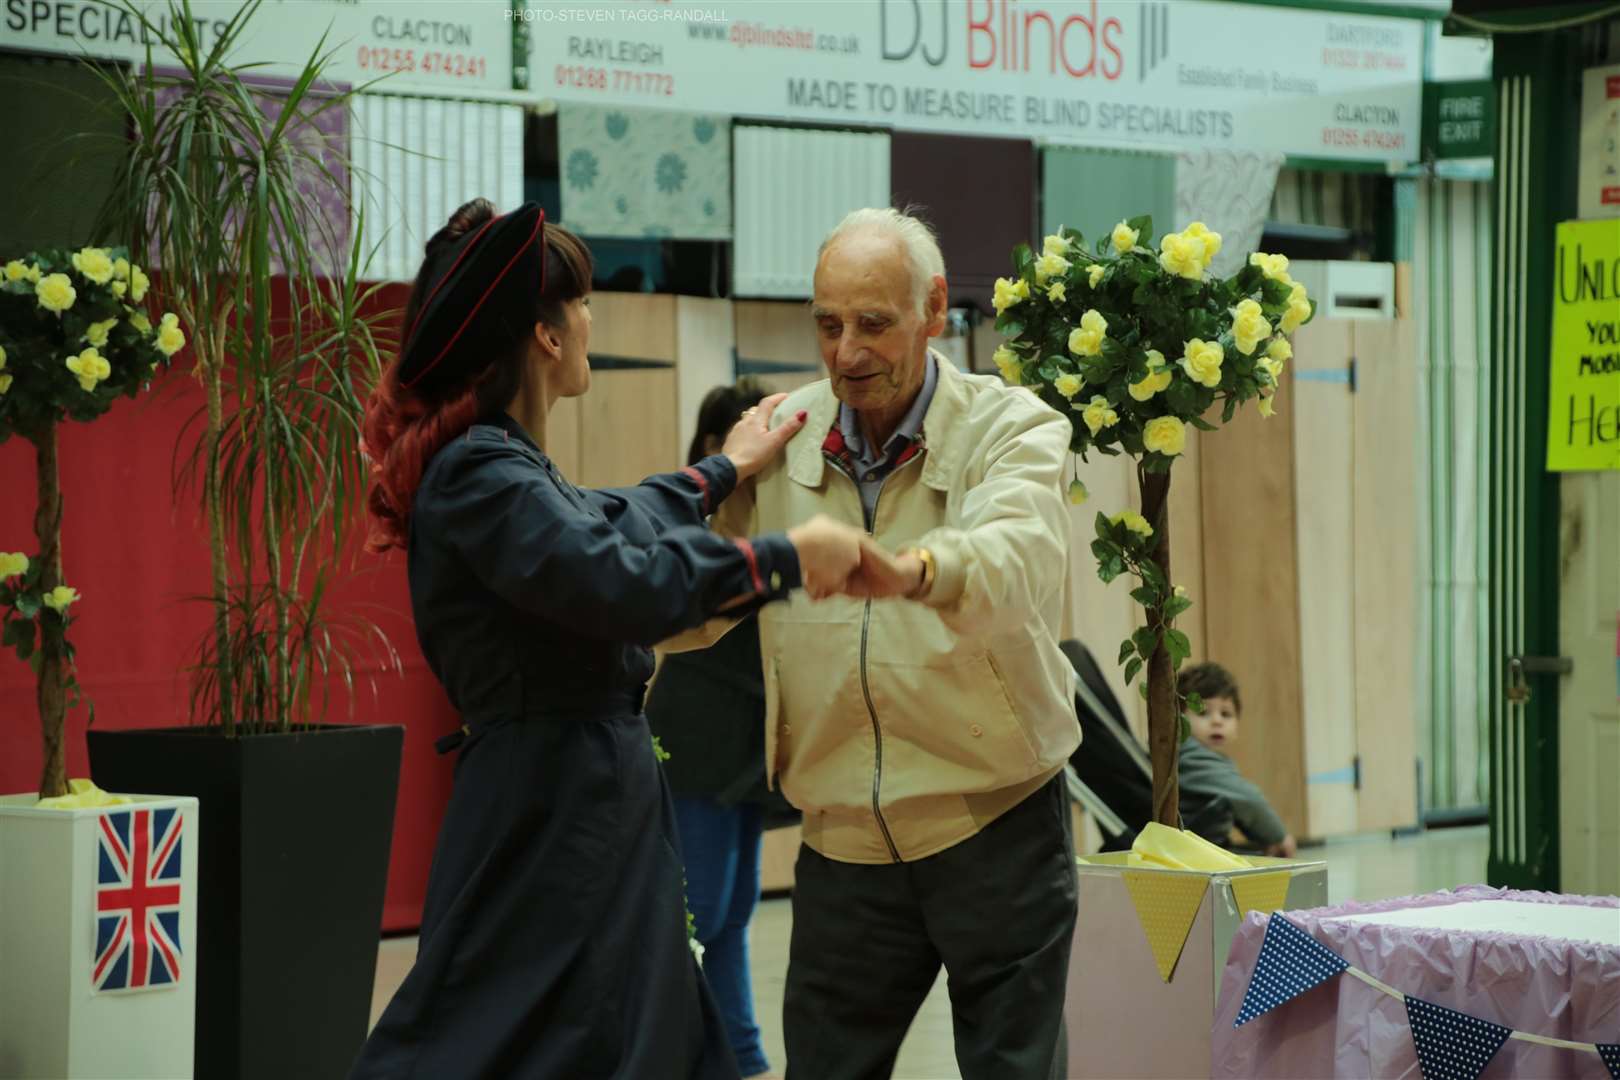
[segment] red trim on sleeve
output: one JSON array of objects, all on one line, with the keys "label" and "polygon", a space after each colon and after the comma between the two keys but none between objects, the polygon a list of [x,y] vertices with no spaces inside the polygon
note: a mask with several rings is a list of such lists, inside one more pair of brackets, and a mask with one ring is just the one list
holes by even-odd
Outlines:
[{"label": "red trim on sleeve", "polygon": [[702,499],[703,509],[706,515],[710,509],[710,495],[708,482],[701,472],[695,468],[690,466],[681,468],[680,473],[689,477],[698,485]]},{"label": "red trim on sleeve", "polygon": [[757,595],[763,595],[766,591],[765,585],[760,573],[756,556],[751,544],[745,539],[738,538],[733,541],[744,555],[748,563],[754,589]]}]

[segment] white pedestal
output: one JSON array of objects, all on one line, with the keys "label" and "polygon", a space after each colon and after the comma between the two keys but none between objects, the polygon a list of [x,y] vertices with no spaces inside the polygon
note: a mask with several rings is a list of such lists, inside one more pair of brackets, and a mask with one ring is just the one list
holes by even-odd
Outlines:
[{"label": "white pedestal", "polygon": [[[131,796],[127,806],[74,810],[36,810],[36,795],[0,796],[0,1080],[97,1078],[185,1080],[193,1075],[195,998],[198,802],[192,797]],[[155,989],[97,993],[93,980],[97,951],[96,896],[100,819],[109,812],[175,809],[182,818],[178,981]]]}]

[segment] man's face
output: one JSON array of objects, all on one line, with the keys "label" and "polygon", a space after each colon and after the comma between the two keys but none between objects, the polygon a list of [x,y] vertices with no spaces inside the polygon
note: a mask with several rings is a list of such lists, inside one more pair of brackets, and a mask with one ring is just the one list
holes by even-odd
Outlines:
[{"label": "man's face", "polygon": [[945,282],[938,276],[929,291],[927,313],[919,312],[913,294],[909,263],[900,240],[883,234],[858,233],[841,238],[823,254],[815,273],[812,313],[816,322],[821,351],[836,397],[858,411],[903,412],[923,385],[928,338],[942,332],[944,325]]}]

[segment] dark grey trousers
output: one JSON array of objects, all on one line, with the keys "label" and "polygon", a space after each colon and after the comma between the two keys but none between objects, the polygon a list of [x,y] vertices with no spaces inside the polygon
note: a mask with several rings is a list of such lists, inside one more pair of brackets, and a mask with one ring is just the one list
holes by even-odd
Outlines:
[{"label": "dark grey trousers", "polygon": [[1048,1080],[1066,1073],[1066,1037],[1062,1017],[1076,906],[1077,884],[1067,797],[1061,774],[973,837],[938,854],[914,862],[873,865],[836,862],[802,846],[796,863],[791,950],[783,1011],[790,1080],[881,1080],[890,1076],[900,1044],[943,964],[948,974],[957,1060],[964,1080]]}]

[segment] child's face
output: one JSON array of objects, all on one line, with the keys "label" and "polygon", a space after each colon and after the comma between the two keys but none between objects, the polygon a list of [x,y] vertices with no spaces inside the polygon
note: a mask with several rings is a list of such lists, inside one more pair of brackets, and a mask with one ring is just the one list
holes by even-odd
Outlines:
[{"label": "child's face", "polygon": [[1203,744],[1218,751],[1223,751],[1238,738],[1239,714],[1231,699],[1223,696],[1203,698],[1204,713],[1188,713],[1193,735]]}]

